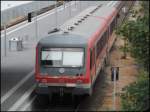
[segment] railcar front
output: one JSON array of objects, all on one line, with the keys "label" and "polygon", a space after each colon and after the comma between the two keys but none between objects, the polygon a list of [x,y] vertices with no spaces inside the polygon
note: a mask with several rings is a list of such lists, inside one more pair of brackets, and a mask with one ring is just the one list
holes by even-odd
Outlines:
[{"label": "railcar front", "polygon": [[85,94],[89,94],[90,88],[90,81],[87,66],[88,62],[87,61],[87,56],[89,55],[87,51],[87,40],[84,38],[78,35],[68,34],[54,34],[41,40],[40,41],[37,46],[36,51],[36,68],[35,77],[37,84],[36,92],[39,94],[49,94],[62,92],[64,93],[79,94],[77,95]]}]

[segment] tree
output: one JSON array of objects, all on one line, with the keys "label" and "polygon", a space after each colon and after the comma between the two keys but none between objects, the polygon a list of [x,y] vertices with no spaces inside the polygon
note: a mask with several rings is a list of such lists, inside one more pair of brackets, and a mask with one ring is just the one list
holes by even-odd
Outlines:
[{"label": "tree", "polygon": [[129,38],[131,33],[130,32],[130,28],[132,25],[134,21],[133,22],[131,21],[125,21],[118,29],[116,32],[116,34],[120,35],[123,39],[124,41],[124,48],[123,46],[124,55],[123,57],[125,60],[127,52],[127,47],[128,43],[126,42],[128,42],[128,38]]},{"label": "tree", "polygon": [[[149,53],[149,1],[142,1],[141,4],[142,7],[140,11],[136,14],[135,13],[136,21],[127,20],[120,28],[117,32],[118,32],[118,34],[123,36],[128,39],[129,42],[131,46],[130,49],[130,51],[133,57],[137,58],[136,59],[139,63],[139,65],[142,65],[144,70],[141,70],[139,74],[138,76],[138,80],[134,83],[133,83],[128,86],[124,88],[124,93],[121,95],[122,109],[128,111],[141,111],[148,110],[149,108],[149,99],[150,101],[149,94]],[[139,68],[141,69],[141,67]]]},{"label": "tree", "polygon": [[[144,17],[138,16],[137,15],[137,19],[136,21],[130,20],[125,21],[123,25],[120,26],[120,28],[118,28],[117,33],[118,34],[124,37],[125,42],[124,49],[124,56],[126,56],[127,46],[127,42],[128,40],[131,46],[130,48],[131,54],[132,56],[136,58],[139,63],[141,63],[141,65],[143,65],[146,70],[149,71],[149,17],[147,13],[148,10],[147,9],[143,9],[147,11],[142,11],[145,12],[143,16]],[[145,2],[143,6],[146,5],[147,5]]]},{"label": "tree", "polygon": [[137,81],[138,82],[133,83],[130,85],[124,88],[124,92],[121,96],[122,108],[124,111],[141,111],[148,110],[149,106],[149,99],[150,101],[149,94],[149,78],[148,73],[144,71],[140,71],[139,75],[138,75],[139,77]]}]

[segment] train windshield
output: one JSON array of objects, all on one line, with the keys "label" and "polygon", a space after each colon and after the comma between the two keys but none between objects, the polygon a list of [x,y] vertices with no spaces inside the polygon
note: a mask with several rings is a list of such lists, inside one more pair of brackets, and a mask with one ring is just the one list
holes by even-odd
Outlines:
[{"label": "train windshield", "polygon": [[43,49],[41,53],[41,63],[43,66],[54,67],[81,67],[83,66],[84,52],[82,48],[52,48],[48,49]]}]

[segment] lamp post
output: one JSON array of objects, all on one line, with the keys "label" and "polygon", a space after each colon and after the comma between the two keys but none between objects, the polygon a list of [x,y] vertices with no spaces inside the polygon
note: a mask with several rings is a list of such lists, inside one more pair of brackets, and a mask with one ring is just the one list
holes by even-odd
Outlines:
[{"label": "lamp post", "polygon": [[[5,56],[7,55],[7,31],[6,30],[7,30],[7,26],[6,26],[7,25],[7,22],[9,22],[9,19],[10,19],[9,16],[6,17],[8,19],[8,21],[6,21],[4,22],[4,54]],[[10,4],[8,4],[8,7],[10,7]],[[9,19],[8,19],[9,18]]]},{"label": "lamp post", "polygon": [[65,0],[63,3],[64,9],[65,11]]},{"label": "lamp post", "polygon": [[81,10],[81,2],[82,2],[81,0],[79,4],[80,6],[80,12]]},{"label": "lamp post", "polygon": [[88,2],[90,1],[87,1],[87,6],[88,8],[89,4]]},{"label": "lamp post", "polygon": [[111,70],[111,79],[113,82],[113,107],[112,107],[115,112],[116,108],[116,82],[119,78],[119,67],[112,67]]},{"label": "lamp post", "polygon": [[7,51],[7,44],[6,46],[7,42],[5,41],[7,41],[6,37],[7,39],[6,30],[6,23],[4,23],[4,53],[6,57]]},{"label": "lamp post", "polygon": [[71,18],[71,0],[69,3],[69,15]]},{"label": "lamp post", "polygon": [[58,27],[57,14],[57,0],[55,3],[55,21],[56,29]]},{"label": "lamp post", "polygon": [[75,9],[77,6],[76,0],[75,1]]},{"label": "lamp post", "polygon": [[36,36],[36,40],[38,40],[38,27],[37,16],[37,12],[36,10],[36,14],[35,23],[35,30]]},{"label": "lamp post", "polygon": [[114,83],[113,87],[114,86],[113,99],[113,109],[115,112],[116,108],[116,70],[112,71],[114,72],[114,82],[113,85]]}]

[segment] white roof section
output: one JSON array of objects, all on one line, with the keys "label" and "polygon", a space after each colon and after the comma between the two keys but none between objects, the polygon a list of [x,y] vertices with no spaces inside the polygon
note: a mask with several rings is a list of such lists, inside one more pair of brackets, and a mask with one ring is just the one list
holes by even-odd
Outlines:
[{"label": "white roof section", "polygon": [[1,1],[1,11],[3,11],[17,6],[29,3],[34,2],[32,1]]},{"label": "white roof section", "polygon": [[[79,21],[83,18],[88,15],[90,15],[90,12],[98,7],[96,6],[92,6],[88,8],[84,11],[78,14],[78,15],[71,19],[67,21],[62,25],[61,24],[60,29],[64,31],[68,31],[68,28],[72,26],[75,27],[79,27],[74,24],[77,23],[78,25],[78,21]],[[86,19],[86,18],[85,17],[85,19]],[[79,24],[80,24],[80,23],[79,22]]]},{"label": "white roof section", "polygon": [[[90,35],[94,34],[97,29],[102,29],[104,28],[104,24],[110,25],[108,24],[110,24],[110,20],[109,22],[108,20],[106,24],[106,20],[97,18],[99,17],[106,18],[111,17],[111,20],[114,16],[112,18],[111,16],[115,9],[112,7],[108,7],[105,5],[99,5],[97,6],[92,6],[89,8],[88,8],[82,12],[78,14],[78,15],[66,22],[62,25],[60,27],[61,31],[65,31],[72,32],[72,33],[81,35],[87,38],[89,38],[89,34]],[[76,24],[77,23],[79,24]],[[92,29],[89,29],[90,28]]]}]

